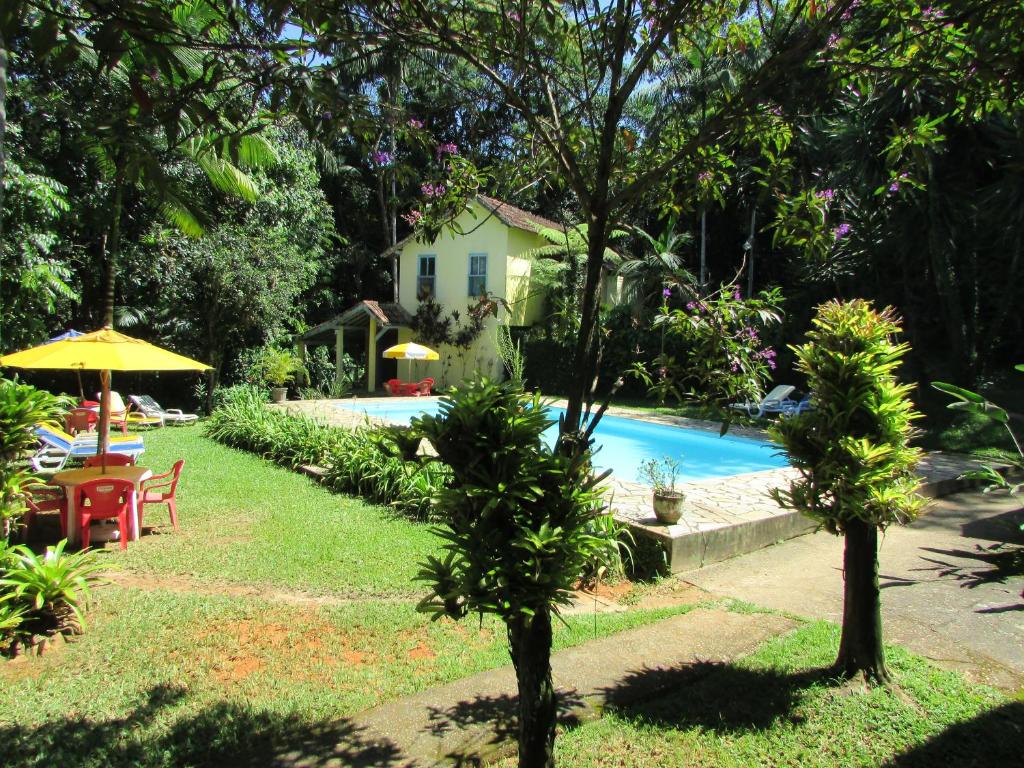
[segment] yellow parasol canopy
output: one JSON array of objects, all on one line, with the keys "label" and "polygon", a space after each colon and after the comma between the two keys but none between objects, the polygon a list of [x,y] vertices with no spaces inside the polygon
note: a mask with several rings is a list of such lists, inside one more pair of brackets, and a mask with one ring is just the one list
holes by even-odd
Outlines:
[{"label": "yellow parasol canopy", "polygon": [[0,357],[0,366],[5,366],[32,369],[100,370],[101,388],[98,453],[105,453],[109,443],[110,391],[110,371],[201,371],[209,369],[208,365],[161,348],[147,342],[127,336],[108,327],[97,331],[49,343]]},{"label": "yellow parasol canopy", "polygon": [[439,354],[435,351],[422,345],[411,342],[407,342],[390,347],[383,352],[383,357],[391,359],[424,360],[439,360]]},{"label": "yellow parasol canopy", "polygon": [[0,357],[0,365],[23,368],[38,369],[106,370],[135,371],[159,370],[164,371],[200,371],[210,369],[208,365],[169,351],[142,340],[127,336],[111,329],[105,329],[46,344]]}]

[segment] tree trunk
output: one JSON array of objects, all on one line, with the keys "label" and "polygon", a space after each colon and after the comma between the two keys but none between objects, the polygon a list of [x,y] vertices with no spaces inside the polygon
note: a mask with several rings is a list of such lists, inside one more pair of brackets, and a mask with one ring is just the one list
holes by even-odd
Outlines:
[{"label": "tree trunk", "polygon": [[555,731],[557,716],[557,702],[551,674],[550,659],[552,636],[550,609],[546,606],[538,611],[530,622],[525,617],[509,622],[508,627],[511,654],[517,677],[519,701],[518,739],[520,768],[553,768]]},{"label": "tree trunk", "polygon": [[572,453],[570,442],[561,440],[565,435],[578,432],[583,411],[583,403],[591,392],[596,374],[597,348],[597,332],[601,279],[607,236],[608,215],[604,210],[590,211],[588,226],[588,251],[585,279],[581,305],[581,319],[579,334],[573,359],[574,374],[570,383],[564,424],[560,434],[560,451]]},{"label": "tree trunk", "polygon": [[702,289],[706,288],[708,281],[706,258],[706,212],[702,210],[700,220],[700,250],[699,273],[699,284]]},{"label": "tree trunk", "polygon": [[113,329],[114,323],[114,314],[116,279],[119,257],[124,184],[122,171],[119,165],[115,174],[110,226],[106,242],[106,260],[103,325]]},{"label": "tree trunk", "polygon": [[747,243],[747,256],[748,260],[747,273],[747,299],[752,298],[754,294],[755,247],[756,223],[756,216],[757,210],[755,205],[752,210],[751,214],[750,231]]},{"label": "tree trunk", "polygon": [[877,527],[857,519],[846,524],[844,558],[844,605],[841,640],[834,671],[844,677],[851,678],[861,672],[868,681],[883,684],[889,682],[884,656],[877,551]]}]

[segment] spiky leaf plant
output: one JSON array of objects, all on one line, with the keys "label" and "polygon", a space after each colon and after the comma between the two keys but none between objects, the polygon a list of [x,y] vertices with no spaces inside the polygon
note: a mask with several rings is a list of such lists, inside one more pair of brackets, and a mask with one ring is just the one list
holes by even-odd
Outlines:
[{"label": "spiky leaf plant", "polygon": [[909,398],[910,386],[898,383],[895,372],[909,345],[893,342],[901,327],[890,308],[878,313],[868,301],[858,299],[847,302],[831,301],[819,306],[806,344],[792,348],[797,357],[797,369],[806,375],[814,406],[809,412],[776,422],[771,431],[773,439],[780,443],[800,476],[787,490],[776,490],[773,495],[781,505],[798,511],[820,523],[827,531],[845,537],[844,567],[845,581],[842,633],[835,671],[849,678],[861,672],[870,682],[888,682],[883,649],[877,552],[877,533],[893,523],[903,524],[913,519],[924,502],[917,492],[920,483],[913,471],[921,452],[909,444],[913,433],[912,422],[918,417]]}]

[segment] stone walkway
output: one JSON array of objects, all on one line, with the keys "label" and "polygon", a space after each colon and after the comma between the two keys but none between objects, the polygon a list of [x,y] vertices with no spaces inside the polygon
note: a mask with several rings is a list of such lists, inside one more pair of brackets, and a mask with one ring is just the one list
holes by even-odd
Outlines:
[{"label": "stone walkway", "polygon": [[[793,469],[785,468],[686,483],[680,487],[686,496],[684,515],[676,524],[666,525],[657,521],[652,511],[651,487],[612,475],[607,482],[609,503],[616,518],[630,526],[635,535],[652,540],[665,551],[669,569],[673,572],[688,570],[761,548],[815,530],[815,523],[777,505],[771,498],[770,491],[787,485],[798,474]],[[324,423],[349,428],[384,422],[338,405],[408,402],[387,397],[340,400],[294,401],[285,406],[290,412],[305,415]],[[917,469],[924,483],[923,495],[934,497],[946,495],[964,487],[957,479],[966,471],[977,466],[977,461],[965,456],[929,453]],[[719,424],[612,406],[608,414],[719,434]],[[766,433],[751,428],[733,427],[729,435],[764,440]],[[439,398],[423,398],[424,401],[435,401]],[[554,401],[554,405],[564,405],[564,401]]]}]

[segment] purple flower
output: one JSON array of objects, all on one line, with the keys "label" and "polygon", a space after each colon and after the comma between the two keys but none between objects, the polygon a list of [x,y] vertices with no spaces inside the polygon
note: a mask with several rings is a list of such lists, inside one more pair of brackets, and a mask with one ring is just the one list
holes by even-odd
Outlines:
[{"label": "purple flower", "polygon": [[382,151],[375,151],[370,155],[371,162],[378,167],[386,167],[391,165],[393,161],[393,157],[390,153]]},{"label": "purple flower", "polygon": [[929,6],[922,9],[921,13],[923,18],[927,20],[937,20],[945,17],[945,12],[941,9]]},{"label": "purple flower", "polygon": [[830,201],[834,198],[835,194],[834,190],[830,188],[815,192],[815,197],[822,200],[826,200]]},{"label": "purple flower", "polygon": [[832,33],[829,37],[826,44],[829,49],[834,49],[838,46],[841,36],[837,33]]},{"label": "purple flower", "polygon": [[686,307],[687,310],[691,311],[696,310],[697,306],[694,302],[690,301],[692,302],[687,302]]},{"label": "purple flower", "polygon": [[700,183],[707,183],[711,181],[712,177],[712,173],[709,171],[703,171],[697,175],[697,181]]},{"label": "purple flower", "polygon": [[415,227],[423,217],[422,211],[414,210],[407,214],[403,214],[402,217],[409,225]]},{"label": "purple flower", "polygon": [[850,224],[844,222],[833,229],[832,233],[836,241],[841,240],[849,234],[852,228]]},{"label": "purple flower", "polygon": [[671,296],[671,290],[669,287],[665,287],[662,291],[662,296],[667,299]]},{"label": "purple flower", "polygon": [[421,192],[425,197],[430,197],[434,196],[435,187],[431,182],[427,182],[421,185]]},{"label": "purple flower", "polygon": [[770,359],[767,362],[767,366],[772,370],[776,370],[776,364],[774,360]]},{"label": "purple flower", "polygon": [[891,193],[897,193],[900,189],[900,183],[898,180],[892,182],[888,187],[888,191]]},{"label": "purple flower", "polygon": [[735,373],[739,372],[740,368],[739,363],[735,361],[733,361],[730,366],[732,372]]},{"label": "purple flower", "polygon": [[445,143],[437,146],[435,151],[437,160],[441,160],[444,155],[458,155],[458,148],[456,144],[452,143]]},{"label": "purple flower", "polygon": [[742,299],[742,295],[739,289],[735,289],[732,297],[734,301],[741,301]]},{"label": "purple flower", "polygon": [[408,121],[408,126],[414,129],[421,129],[424,127],[424,123],[420,120],[415,118],[410,118]]}]

